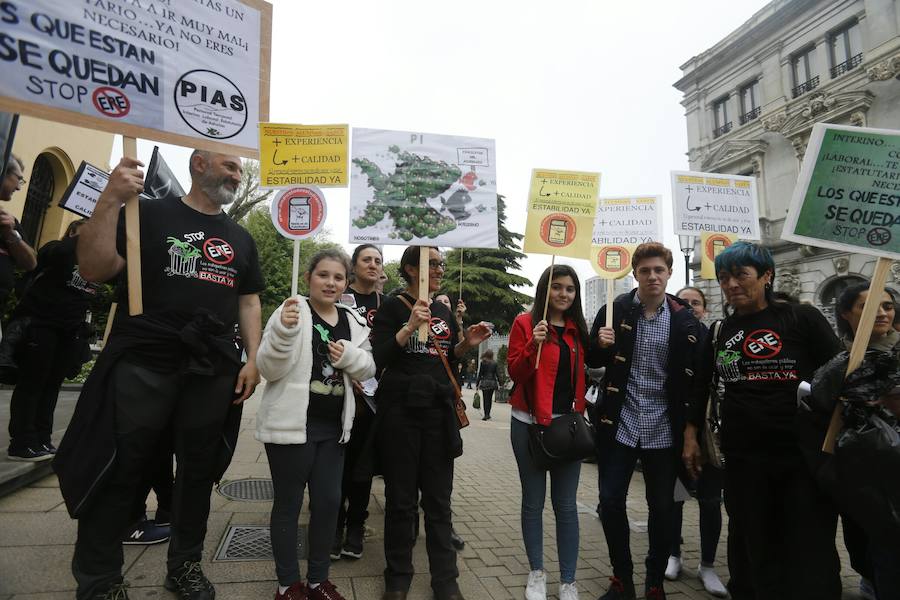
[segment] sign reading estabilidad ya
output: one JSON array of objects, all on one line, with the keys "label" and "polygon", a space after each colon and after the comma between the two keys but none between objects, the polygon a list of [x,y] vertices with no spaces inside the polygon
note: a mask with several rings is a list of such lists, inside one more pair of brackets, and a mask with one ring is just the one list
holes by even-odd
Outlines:
[{"label": "sign reading estabilidad ya", "polygon": [[820,247],[900,259],[900,131],[842,126],[818,123],[813,129],[785,224],[783,238]]},{"label": "sign reading estabilidad ya", "polygon": [[198,146],[255,157],[257,143],[256,122],[267,119],[271,5],[260,0],[203,0],[176,2],[165,0],[5,0],[0,3],[0,62],[3,74],[0,109],[65,123],[186,146]]},{"label": "sign reading estabilidad ya", "polygon": [[726,174],[694,172],[678,172],[672,171],[671,175],[674,216],[674,230],[677,235],[698,235],[704,232],[730,233],[735,235],[740,239],[760,240],[756,182],[755,177]]}]

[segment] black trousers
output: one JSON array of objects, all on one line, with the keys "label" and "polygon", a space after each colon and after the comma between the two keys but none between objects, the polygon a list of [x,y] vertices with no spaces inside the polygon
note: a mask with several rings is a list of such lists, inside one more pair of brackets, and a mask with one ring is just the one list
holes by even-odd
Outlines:
[{"label": "black trousers", "polygon": [[483,403],[483,410],[486,417],[490,416],[493,394],[494,396],[495,389],[482,389]]},{"label": "black trousers", "polygon": [[167,564],[169,572],[186,562],[200,560],[207,527],[211,493],[223,426],[233,395],[235,375],[205,376],[158,372],[121,360],[110,375],[109,389],[115,404],[117,455],[113,474],[91,508],[80,518],[72,568],[78,587],[76,596],[79,600],[88,598],[120,580],[123,561],[122,537],[132,522],[133,512],[145,474],[158,460],[158,450],[167,428],[171,426],[177,465],[172,504],[173,513]]},{"label": "black trousers", "polygon": [[739,579],[740,587],[728,584],[736,600],[839,600],[841,596],[840,564],[835,545],[837,511],[828,497],[818,489],[799,452],[796,456],[765,460],[751,460],[730,456],[726,457],[725,484],[725,504],[742,544],[735,544],[729,539],[729,571]]},{"label": "black trousers", "polygon": [[385,578],[385,591],[408,591],[413,576],[412,551],[416,540],[417,504],[421,490],[421,505],[424,512],[427,551],[431,576],[431,586],[437,597],[458,591],[456,554],[451,541],[451,499],[453,480],[453,460],[448,451],[447,429],[444,421],[448,412],[442,408],[409,408],[401,406],[391,406],[386,409],[378,436],[378,444],[384,476],[386,501],[384,550],[386,559]]},{"label": "black trousers", "polygon": [[168,427],[161,437],[153,462],[149,468],[135,497],[135,502],[131,520],[136,521],[146,514],[146,499],[152,488],[157,498],[157,510],[155,519],[158,523],[161,517],[165,522],[171,521],[172,502],[174,487],[173,463],[174,445],[172,428]]},{"label": "black trousers", "polygon": [[368,507],[370,499],[372,483],[371,475],[363,481],[354,481],[353,472],[358,460],[366,449],[366,442],[375,417],[368,405],[364,402],[357,402],[356,415],[353,424],[350,441],[347,446],[342,485],[342,494],[336,529],[341,530],[345,527],[363,527],[368,516]]},{"label": "black trousers", "polygon": [[59,392],[77,345],[75,335],[61,330],[32,323],[16,357],[19,367],[18,381],[11,398],[9,430],[11,449],[20,450],[29,447],[36,450],[43,444],[50,444],[53,425],[53,417]]}]

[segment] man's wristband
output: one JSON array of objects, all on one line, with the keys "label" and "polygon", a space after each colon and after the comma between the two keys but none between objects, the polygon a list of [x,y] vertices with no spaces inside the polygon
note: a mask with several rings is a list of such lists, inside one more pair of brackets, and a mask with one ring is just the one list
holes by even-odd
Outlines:
[{"label": "man's wristband", "polygon": [[22,241],[23,239],[20,233],[16,230],[12,230],[11,232],[4,237],[4,241],[8,244],[16,243]]}]

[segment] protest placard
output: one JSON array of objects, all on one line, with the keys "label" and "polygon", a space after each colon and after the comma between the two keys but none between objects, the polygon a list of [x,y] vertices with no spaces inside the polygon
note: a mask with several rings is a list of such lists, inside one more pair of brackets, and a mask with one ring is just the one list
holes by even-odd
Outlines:
[{"label": "protest placard", "polygon": [[218,0],[206,2],[62,2],[58,0],[4,0],[0,28],[3,36],[4,83],[0,93],[0,109],[88,128],[255,158],[257,154],[256,122],[268,118],[269,58],[271,47],[271,5],[260,0]]},{"label": "protest placard", "polygon": [[730,234],[703,232],[701,236],[700,248],[701,252],[701,278],[714,280],[717,279],[714,262],[716,257],[726,248],[737,240],[737,236]]},{"label": "protest placard", "polygon": [[299,262],[300,240],[316,233],[324,223],[327,212],[324,194],[318,187],[310,185],[287,189],[278,193],[270,204],[270,215],[274,226],[281,235],[293,240],[291,296],[296,296],[299,272]]},{"label": "protest placard", "polygon": [[800,243],[837,250],[863,253],[900,259],[900,131],[821,124],[815,124],[785,223],[783,238]]},{"label": "protest placard", "polygon": [[527,253],[549,254],[584,259],[589,259],[595,219],[600,180],[600,173],[552,170],[548,169],[533,169],[528,202],[528,211],[523,249]]},{"label": "protest placard", "polygon": [[628,274],[631,270],[631,258],[637,246],[642,243],[661,240],[662,233],[660,207],[661,203],[661,196],[635,196],[629,197],[600,198],[597,205],[597,212],[594,223],[591,251],[591,265],[597,274],[604,279],[618,279]]},{"label": "protest placard", "polygon": [[703,232],[714,232],[735,234],[739,239],[760,240],[756,181],[756,177],[712,173],[672,171],[671,175],[674,216],[674,227],[676,235],[697,235]]},{"label": "protest placard", "polygon": [[282,188],[300,185],[314,185],[320,187],[346,187],[348,183],[347,169],[348,151],[348,125],[299,125],[268,123],[259,123],[260,169],[260,186],[264,188]]},{"label": "protest placard", "polygon": [[351,168],[350,243],[400,244],[481,248],[497,248],[498,230],[495,146],[491,139],[397,131],[354,128]]}]

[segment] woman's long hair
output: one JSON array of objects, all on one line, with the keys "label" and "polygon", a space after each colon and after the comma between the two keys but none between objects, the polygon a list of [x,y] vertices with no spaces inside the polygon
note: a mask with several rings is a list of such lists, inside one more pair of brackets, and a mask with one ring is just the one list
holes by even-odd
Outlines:
[{"label": "woman's long hair", "polygon": [[582,309],[580,281],[574,269],[567,265],[555,265],[552,267],[548,267],[542,274],[537,284],[534,302],[531,312],[532,325],[536,325],[542,320],[544,307],[551,282],[549,280],[551,268],[553,272],[553,279],[570,276],[576,289],[574,301],[564,313],[564,317],[571,318],[574,322],[583,346],[587,349],[588,343],[588,332]]}]

